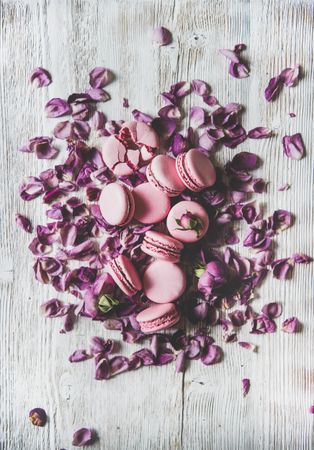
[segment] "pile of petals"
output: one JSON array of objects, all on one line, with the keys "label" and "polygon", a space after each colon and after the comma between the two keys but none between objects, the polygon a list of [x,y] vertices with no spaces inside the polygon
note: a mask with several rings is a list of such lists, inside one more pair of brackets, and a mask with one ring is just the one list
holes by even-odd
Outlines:
[{"label": "pile of petals", "polygon": [[[217,167],[217,180],[215,185],[198,193],[184,191],[178,200],[197,200],[207,211],[210,221],[209,233],[192,248],[183,253],[183,263],[187,269],[190,289],[178,303],[182,316],[200,329],[190,336],[181,330],[144,336],[135,317],[146,306],[147,300],[142,292],[130,297],[122,293],[106,270],[106,262],[120,254],[128,255],[141,273],[145,268],[147,257],[140,249],[144,233],[154,225],[143,225],[135,222],[123,227],[109,226],[101,215],[97,202],[102,188],[116,177],[103,162],[99,149],[89,143],[93,140],[119,133],[123,120],[108,120],[98,108],[99,104],[110,100],[110,95],[103,89],[114,80],[111,71],[103,67],[96,67],[89,75],[90,86],[82,92],[71,94],[67,99],[53,98],[45,106],[46,116],[53,118],[67,116],[66,120],[56,123],[52,136],[33,137],[19,149],[23,153],[32,153],[39,159],[53,159],[58,155],[60,140],[65,141],[67,148],[63,162],[36,175],[29,176],[21,184],[19,190],[21,198],[28,202],[40,197],[46,207],[47,222],[36,226],[29,248],[34,257],[34,276],[40,283],[52,285],[57,292],[72,294],[73,303],[65,303],[55,297],[41,305],[43,316],[51,318],[63,317],[62,333],[70,332],[79,316],[98,321],[107,329],[119,331],[122,339],[129,343],[149,342],[146,346],[126,357],[116,353],[117,344],[113,341],[99,337],[92,338],[90,348],[77,350],[68,358],[72,362],[94,359],[96,380],[108,379],[120,373],[151,365],[162,365],[174,362],[177,372],[183,372],[187,361],[197,359],[207,366],[222,360],[222,350],[208,334],[210,327],[220,327],[224,343],[236,343],[244,349],[255,350],[255,345],[237,338],[242,326],[248,326],[252,335],[276,332],[276,320],[282,313],[282,305],[276,302],[265,304],[260,311],[254,309],[254,293],[269,273],[281,280],[291,277],[295,265],[309,263],[312,258],[301,253],[287,255],[273,244],[277,235],[293,225],[293,213],[278,208],[269,217],[264,217],[254,196],[265,191],[267,183],[264,179],[254,176],[254,172],[261,164],[260,158],[253,152],[241,151],[222,167]],[[234,149],[245,140],[271,138],[272,131],[261,125],[247,132],[241,124],[241,105],[234,103],[223,105],[211,94],[209,85],[201,80],[179,82],[160,94],[164,104],[155,117],[135,109],[131,112],[135,120],[150,124],[158,134],[165,152],[174,157],[195,147],[209,155],[225,147]],[[266,99],[273,100],[282,86],[294,86],[298,80],[299,65],[292,69],[286,69],[269,82]],[[239,60],[239,54],[245,47],[239,44],[232,50],[221,51],[230,61],[230,73],[239,78],[248,76],[248,68]],[[284,153],[297,160],[305,154],[301,134],[283,137]],[[181,118],[186,114],[182,107],[182,99],[188,95],[197,96],[203,100],[203,107],[194,106],[189,109],[189,127],[183,130]],[[242,245],[251,250],[251,257],[242,256],[231,247],[241,242],[237,232],[241,221],[246,230]],[[132,187],[147,181],[145,170],[141,169],[130,176],[118,180]],[[31,75],[37,86],[46,86],[51,82],[50,73],[39,67]],[[301,328],[296,316],[283,320],[282,331],[293,334]],[[16,214],[16,224],[30,234],[33,229],[31,221],[22,215]],[[244,393],[248,392],[249,382],[244,379]],[[123,98],[123,106],[128,107],[128,100]]]}]

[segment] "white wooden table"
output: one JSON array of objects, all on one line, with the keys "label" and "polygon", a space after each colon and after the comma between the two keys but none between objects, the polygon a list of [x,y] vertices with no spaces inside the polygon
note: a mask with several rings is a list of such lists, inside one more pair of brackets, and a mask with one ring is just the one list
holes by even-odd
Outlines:
[{"label": "white wooden table", "polygon": [[[254,302],[257,308],[269,301],[281,301],[285,307],[282,319],[296,314],[303,324],[303,331],[295,335],[287,335],[279,331],[275,335],[253,336],[243,331],[241,336],[259,345],[259,352],[255,354],[231,344],[222,344],[226,356],[221,364],[207,368],[197,361],[192,362],[184,375],[174,373],[174,366],[146,368],[119,376],[109,381],[97,382],[93,379],[93,365],[89,362],[71,365],[66,358],[76,349],[86,347],[91,336],[106,334],[101,325],[82,318],[73,333],[59,335],[59,320],[45,320],[37,314],[39,304],[55,295],[53,290],[34,281],[31,265],[33,259],[27,249],[30,237],[14,227],[14,213],[18,211],[34,218],[35,225],[44,221],[44,208],[39,200],[24,204],[19,197],[17,186],[24,175],[35,174],[52,165],[16,151],[18,146],[29,137],[50,132],[53,125],[43,114],[43,104],[53,96],[64,97],[87,86],[89,69],[102,64],[114,70],[117,79],[108,89],[114,99],[104,105],[104,112],[112,118],[128,118],[133,107],[153,114],[160,104],[159,93],[177,80],[198,78],[207,80],[221,102],[238,101],[247,107],[243,125],[248,129],[261,125],[274,129],[278,135],[270,140],[245,142],[237,149],[249,149],[259,154],[265,163],[258,173],[270,181],[268,192],[258,197],[269,213],[280,206],[296,213],[296,225],[278,237],[278,257],[287,256],[298,250],[313,255],[313,8],[310,0],[145,0],[1,0],[1,64],[0,95],[1,99],[0,220],[1,231],[0,276],[0,377],[0,448],[4,450],[71,449],[72,432],[83,425],[97,429],[100,440],[93,448],[111,450],[167,450],[172,449],[199,450],[309,450],[314,446],[313,417],[307,409],[314,400],[314,337],[313,266],[297,266],[292,281],[280,282],[269,277]],[[304,78],[295,89],[286,89],[273,104],[267,104],[262,95],[269,78],[294,62],[304,66]],[[235,80],[228,75],[226,59],[217,53],[218,48],[230,48],[238,42],[245,42],[252,75],[245,80]],[[283,156],[280,141],[284,133],[302,132],[308,155],[299,163]],[[35,90],[27,83],[31,70],[39,64],[51,71],[54,81],[48,88]],[[151,31],[155,25],[165,25],[173,32],[174,44],[159,49],[151,44]],[[27,418],[30,408],[43,406],[49,414],[49,423],[42,429],[31,426]],[[241,380],[244,376],[251,379],[251,390],[246,398],[242,399]],[[236,151],[223,149],[216,158],[222,163]],[[292,184],[290,191],[278,193],[277,188],[286,181]],[[129,98],[131,110],[122,109],[122,97]],[[221,331],[213,329],[213,335],[221,344]],[[292,111],[297,114],[293,120],[287,114]]]}]

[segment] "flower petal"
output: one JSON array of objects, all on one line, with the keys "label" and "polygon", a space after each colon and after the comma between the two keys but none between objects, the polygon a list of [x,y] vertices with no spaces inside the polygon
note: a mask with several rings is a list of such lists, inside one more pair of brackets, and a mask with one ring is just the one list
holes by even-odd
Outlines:
[{"label": "flower petal", "polygon": [[274,318],[278,318],[282,313],[282,306],[281,304],[276,302],[272,302],[267,304],[262,307],[262,311],[267,317],[271,319]]},{"label": "flower petal", "polygon": [[192,80],[191,84],[192,92],[200,96],[209,96],[210,90],[210,88],[208,84],[204,81],[197,79],[193,80]]},{"label": "flower petal", "polygon": [[91,87],[94,88],[102,88],[108,84],[109,84],[112,79],[113,79],[113,75],[111,71],[108,69],[104,67],[95,67],[89,74],[89,82]]},{"label": "flower petal", "polygon": [[284,150],[285,155],[292,159],[299,160],[303,157],[305,152],[305,148],[302,137],[300,133],[295,133],[297,134],[291,135],[292,136],[287,135],[283,137],[282,142]]},{"label": "flower petal", "polygon": [[250,380],[245,378],[246,379],[242,379],[242,387],[243,397],[244,397],[248,394],[250,387]]},{"label": "flower petal", "polygon": [[17,225],[22,229],[28,233],[31,233],[33,228],[30,220],[24,216],[20,214],[17,213],[15,216],[15,220]]},{"label": "flower petal", "polygon": [[78,430],[73,434],[72,446],[82,447],[92,443],[94,439],[94,435],[91,429],[87,428],[82,428]]},{"label": "flower petal", "polygon": [[30,77],[30,81],[36,88],[43,87],[50,85],[52,81],[51,74],[45,69],[41,67],[36,67],[31,73]]},{"label": "flower petal", "polygon": [[205,112],[203,108],[194,106],[196,107],[190,107],[189,118],[190,116],[190,126],[193,128],[198,128],[203,125],[204,125],[205,121]]},{"label": "flower petal", "polygon": [[45,110],[46,114],[47,117],[52,118],[60,117],[66,115],[71,114],[71,108],[69,104],[64,100],[60,98],[53,98],[47,102],[45,106]]},{"label": "flower petal", "polygon": [[249,132],[248,130],[248,137],[251,139],[262,139],[267,138],[271,136],[272,132],[271,130],[265,127],[257,127],[253,129],[252,128]]},{"label": "flower petal", "polygon": [[282,331],[286,332],[287,333],[294,333],[300,330],[300,324],[297,318],[298,317],[291,317],[287,319],[282,323]]},{"label": "flower petal", "polygon": [[282,81],[286,87],[294,87],[298,82],[300,78],[300,65],[298,64],[294,66],[293,67],[284,69],[281,73],[280,76]]},{"label": "flower petal", "polygon": [[91,354],[90,356],[84,349],[80,349],[75,351],[70,355],[69,360],[72,364],[73,363],[84,361],[91,358]]},{"label": "flower petal", "polygon": [[170,31],[164,27],[156,27],[153,31],[152,37],[152,41],[161,46],[165,45],[169,45],[172,41],[172,35]]}]

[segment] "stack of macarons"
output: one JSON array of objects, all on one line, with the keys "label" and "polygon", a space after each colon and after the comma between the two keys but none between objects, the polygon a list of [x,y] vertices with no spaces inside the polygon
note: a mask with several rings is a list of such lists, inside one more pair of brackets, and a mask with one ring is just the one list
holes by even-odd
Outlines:
[{"label": "stack of macarons", "polygon": [[[141,280],[137,271],[130,259],[122,254],[108,263],[108,269],[115,282],[124,293],[130,296],[141,290],[150,301],[150,306],[139,313],[137,319],[143,332],[150,333],[171,327],[180,320],[180,315],[174,303],[184,293],[186,286],[186,278],[184,270],[179,263],[184,244],[191,244],[201,239],[206,234],[209,224],[209,218],[204,208],[197,201],[182,201],[171,206],[171,198],[178,196],[187,188],[195,193],[213,185],[217,179],[214,167],[208,157],[198,149],[192,149],[176,158],[165,155],[154,156],[145,159],[149,164],[146,170],[147,182],[141,184],[132,189],[118,182],[109,184],[104,187],[99,198],[99,207],[104,218],[109,224],[123,227],[134,219],[143,224],[158,224],[165,219],[169,235],[151,229],[145,233],[141,248],[144,253],[154,258],[146,268]],[[157,146],[157,140],[150,137],[150,143]],[[135,134],[140,132],[136,128],[129,126]],[[147,131],[140,129],[147,139]],[[107,145],[105,151],[106,157],[108,152]],[[126,146],[128,134],[124,141]]]}]

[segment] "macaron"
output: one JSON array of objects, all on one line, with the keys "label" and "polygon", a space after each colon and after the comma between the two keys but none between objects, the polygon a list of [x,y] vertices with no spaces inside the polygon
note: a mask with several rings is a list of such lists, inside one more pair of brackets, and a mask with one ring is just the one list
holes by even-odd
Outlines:
[{"label": "macaron", "polygon": [[101,213],[106,222],[111,225],[124,226],[132,220],[134,214],[135,206],[134,198],[130,189],[123,185],[118,183],[111,183],[106,185],[101,192],[98,203]]},{"label": "macaron", "polygon": [[145,271],[143,277],[143,289],[146,296],[152,301],[156,303],[169,303],[176,300],[184,293],[186,285],[186,278],[183,269],[177,264],[161,260],[156,260],[150,264]]},{"label": "macaron", "polygon": [[170,156],[164,155],[158,155],[151,161],[147,168],[146,173],[147,178],[150,183],[162,192],[170,197],[174,197],[180,195],[185,188],[185,186],[179,177],[176,168],[176,160]]},{"label": "macaron", "polygon": [[177,262],[180,260],[181,252],[184,246],[181,242],[174,238],[163,233],[151,230],[148,230],[145,234],[144,239],[141,246],[141,250],[145,253],[155,258],[171,262]]},{"label": "macaron", "polygon": [[197,192],[213,185],[216,181],[216,174],[214,166],[209,159],[203,152],[196,148],[192,148],[186,153],[179,154],[176,160],[176,167],[178,175],[185,186],[192,191]]},{"label": "macaron", "polygon": [[149,162],[155,155],[156,151],[159,147],[159,139],[158,135],[154,129],[149,125],[143,122],[131,121],[123,124],[120,133],[121,137],[125,134],[125,130],[129,132],[133,141],[138,147],[140,151],[141,157],[141,161],[143,164]]},{"label": "macaron", "polygon": [[133,295],[142,288],[142,284],[138,274],[135,268],[130,259],[123,255],[120,255],[108,262],[108,270],[115,282],[122,291],[127,295]]},{"label": "macaron", "polygon": [[209,219],[206,211],[199,203],[192,201],[182,201],[173,206],[168,215],[167,220],[167,227],[170,234],[176,239],[184,243],[193,243],[201,239],[207,232],[209,224]]},{"label": "macaron", "polygon": [[137,315],[136,319],[139,323],[142,332],[146,333],[150,333],[158,331],[169,328],[177,323],[180,319],[180,315],[177,309],[174,304],[170,303],[159,305],[153,305],[142,311]]},{"label": "macaron", "polygon": [[171,207],[170,200],[168,196],[157,189],[150,184],[151,183],[146,182],[135,187],[133,191],[132,191],[135,203],[134,218],[140,222],[144,224],[148,224],[157,223],[161,221],[166,218]]}]

